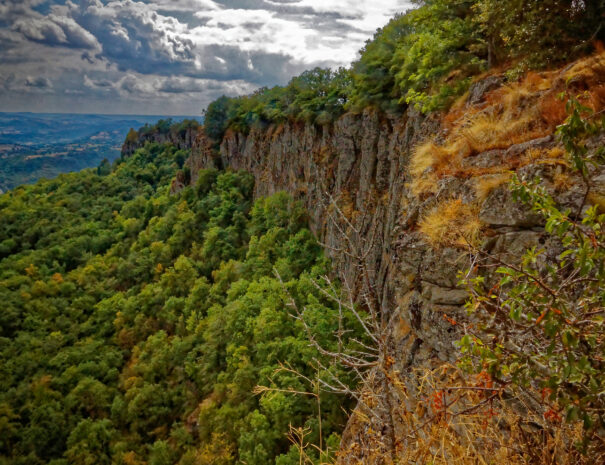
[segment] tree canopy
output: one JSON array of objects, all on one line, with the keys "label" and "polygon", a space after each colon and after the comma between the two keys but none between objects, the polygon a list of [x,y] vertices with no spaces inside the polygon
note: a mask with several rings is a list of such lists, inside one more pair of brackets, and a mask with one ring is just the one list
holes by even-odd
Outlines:
[{"label": "tree canopy", "polygon": [[[309,317],[320,335],[335,330],[334,305],[322,295],[313,282],[329,268],[318,244],[306,225],[306,211],[284,193],[252,202],[253,178],[245,172],[202,171],[196,186],[190,186],[177,195],[169,195],[170,181],[182,163],[181,152],[168,145],[148,144],[132,156],[118,161],[114,166],[72,174],[18,188],[0,197],[0,297],[3,302],[0,329],[0,464],[246,464],[299,463],[286,436],[289,424],[310,427],[315,443],[319,434],[317,405],[313,397],[276,392],[260,397],[252,393],[258,384],[279,389],[309,390],[297,376],[278,370],[283,362],[306,376],[315,376],[312,366],[319,354],[309,343],[299,322],[291,317],[287,302],[292,298],[307,309]],[[348,402],[322,393],[321,416],[324,437],[343,430]]]}]

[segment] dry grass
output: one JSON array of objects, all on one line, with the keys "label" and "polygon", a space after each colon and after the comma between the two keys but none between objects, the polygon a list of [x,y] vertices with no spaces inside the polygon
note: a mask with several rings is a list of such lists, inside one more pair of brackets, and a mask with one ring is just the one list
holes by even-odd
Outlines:
[{"label": "dry grass", "polygon": [[555,146],[546,152],[546,158],[551,159],[565,159],[566,155],[566,153],[564,149],[560,146]]},{"label": "dry grass", "polygon": [[[553,408],[543,401],[536,403],[529,398],[542,399],[541,393],[505,391],[494,383],[486,372],[473,375],[462,372],[458,367],[441,363],[433,368],[421,367],[410,373],[402,373],[387,368],[384,378],[377,376],[366,385],[361,393],[367,405],[373,405],[376,413],[388,403],[388,414],[392,418],[395,434],[391,436],[383,427],[388,418],[381,420],[358,408],[354,413],[346,434],[348,437],[336,463],[340,465],[386,465],[401,464],[465,465],[590,465],[603,462],[603,453],[595,449],[583,457],[573,445],[583,437],[581,423],[566,424],[555,415],[545,414]],[[384,394],[390,392],[389,401]],[[388,380],[388,389],[385,385],[384,379]]]},{"label": "dry grass", "polygon": [[419,228],[420,232],[426,237],[431,244],[438,247],[443,246],[449,246],[464,247],[477,242],[482,226],[478,216],[478,209],[474,206],[468,204],[464,204],[461,199],[452,199],[439,204],[435,207],[420,221]]},{"label": "dry grass", "polygon": [[495,149],[505,149],[514,144],[520,143],[546,135],[543,129],[541,129],[537,123],[538,119],[537,109],[533,107],[529,107],[522,112],[516,112],[516,117],[512,116],[513,112],[506,111],[499,114],[483,114],[474,119],[468,127],[462,130],[462,136],[468,141],[473,153],[480,153]]},{"label": "dry grass", "polygon": [[601,194],[592,192],[593,193],[590,193],[588,197],[588,201],[593,205],[597,206],[600,213],[603,214],[605,213],[605,196]]},{"label": "dry grass", "polygon": [[439,177],[434,173],[427,173],[421,176],[415,177],[414,176],[409,186],[410,189],[413,194],[418,197],[437,193],[438,187]]},{"label": "dry grass", "polygon": [[459,139],[450,144],[444,145],[438,145],[431,141],[418,146],[414,152],[410,161],[410,166],[409,170],[412,177],[411,189],[414,194],[418,196],[423,194],[436,192],[438,180],[460,164],[463,159],[470,154],[471,147],[465,139]]},{"label": "dry grass", "polygon": [[569,189],[573,186],[573,179],[567,170],[561,169],[557,169],[553,175],[553,183],[554,187],[557,192],[562,192]]},{"label": "dry grass", "polygon": [[[404,411],[402,417],[407,424],[407,430],[413,432],[407,442],[401,445],[398,456],[399,463],[430,463],[434,465],[498,465],[502,464],[519,465],[578,465],[591,462],[576,451],[573,442],[581,438],[581,424],[568,425],[545,420],[541,412],[535,411],[521,400],[524,396],[513,392],[512,401],[506,401],[502,391],[486,391],[481,389],[494,387],[488,374],[483,373],[473,376],[461,372],[457,367],[445,365],[433,370],[419,369],[416,375],[420,382],[415,397],[422,399],[414,411]],[[410,393],[400,390],[405,398]]]},{"label": "dry grass", "polygon": [[447,153],[442,147],[437,145],[431,141],[417,147],[411,159],[409,169],[412,178],[411,189],[414,195],[420,196],[424,193],[436,193],[438,178],[433,168],[440,164],[448,162]]},{"label": "dry grass", "polygon": [[414,151],[410,163],[411,185],[413,193],[418,196],[436,193],[438,180],[447,176],[467,178],[517,169],[529,163],[563,164],[564,154],[545,151],[537,153],[527,153],[507,159],[503,166],[487,169],[463,168],[463,159],[495,149],[503,150],[515,145],[553,134],[555,130],[566,118],[565,100],[560,100],[559,95],[566,90],[581,96],[581,102],[596,111],[605,109],[605,51],[579,61],[567,70],[538,73],[528,73],[522,80],[503,86],[488,93],[483,104],[469,108],[461,98],[443,118],[443,126],[447,131],[447,137],[443,145],[429,140]]},{"label": "dry grass", "polygon": [[566,108],[566,102],[553,92],[550,92],[540,101],[539,108],[542,118],[549,127],[553,129],[564,121],[567,115]]},{"label": "dry grass", "polygon": [[496,174],[478,177],[475,182],[475,190],[477,199],[479,202],[483,202],[493,190],[510,181],[512,177],[512,172],[505,172]]},{"label": "dry grass", "polygon": [[426,171],[436,165],[438,160],[441,159],[444,151],[443,147],[437,145],[432,141],[430,141],[421,145],[417,146],[411,159],[409,169],[411,175],[415,177],[424,175]]},{"label": "dry grass", "polygon": [[535,73],[530,75],[524,81],[504,86],[490,94],[491,107],[472,117],[466,126],[454,133],[454,137],[465,137],[471,145],[474,153],[480,153],[494,149],[503,149],[547,134],[547,130],[542,123],[539,106],[535,105],[538,98],[538,89],[542,88],[547,80],[537,81],[540,77]]},{"label": "dry grass", "polygon": [[514,165],[515,168],[519,168],[531,164],[539,164],[556,166],[560,168],[568,168],[570,164],[566,157],[566,154],[563,148],[559,146],[556,146],[550,149],[544,149],[532,148],[526,151],[521,155],[519,156]]},{"label": "dry grass", "polygon": [[576,84],[582,84],[583,86],[592,87],[603,83],[605,76],[605,52],[602,51],[586,59],[578,61],[575,65],[565,72],[561,78],[571,85]]}]

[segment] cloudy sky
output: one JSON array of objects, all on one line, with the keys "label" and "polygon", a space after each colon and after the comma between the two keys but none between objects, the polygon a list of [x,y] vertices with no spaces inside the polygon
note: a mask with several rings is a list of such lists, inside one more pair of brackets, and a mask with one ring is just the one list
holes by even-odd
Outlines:
[{"label": "cloudy sky", "polygon": [[285,83],[293,76],[311,67],[348,65],[368,38],[393,15],[410,7],[408,0],[139,0],[0,0],[0,111],[76,112],[175,115],[199,115],[208,103],[223,94],[232,95],[247,93],[259,87]]}]

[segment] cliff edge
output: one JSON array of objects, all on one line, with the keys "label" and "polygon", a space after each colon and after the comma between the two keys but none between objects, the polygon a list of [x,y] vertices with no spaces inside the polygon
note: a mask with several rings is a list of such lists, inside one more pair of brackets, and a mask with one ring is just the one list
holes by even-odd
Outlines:
[{"label": "cliff edge", "polygon": [[[552,72],[532,73],[513,83],[500,74],[477,79],[466,96],[445,114],[424,115],[410,107],[399,117],[390,117],[369,108],[359,114],[345,114],[332,124],[318,125],[290,122],[251,129],[247,134],[228,129],[218,149],[201,130],[192,144],[192,155],[186,162],[194,184],[200,169],[214,167],[246,170],[254,174],[256,197],[286,191],[303,201],[311,215],[311,225],[345,284],[358,302],[377,307],[385,323],[384,348],[380,365],[367,380],[366,391],[373,399],[375,417],[354,413],[344,434],[340,459],[342,463],[393,463],[408,447],[409,430],[427,415],[421,406],[424,401],[417,370],[445,375],[460,353],[454,342],[460,339],[466,315],[464,305],[468,293],[459,287],[459,272],[470,267],[469,244],[476,244],[492,255],[507,260],[517,260],[527,248],[540,244],[549,248],[540,216],[514,201],[507,185],[513,172],[525,179],[538,177],[560,205],[579,209],[585,200],[585,186],[579,175],[571,171],[555,132],[566,117],[565,103],[558,98],[561,92],[583,93],[597,111],[605,107],[605,55],[600,54]],[[590,168],[591,203],[602,203],[605,196],[605,171],[602,165]],[[589,150],[595,150],[605,142],[602,133],[589,141]],[[174,192],[182,188],[187,180],[181,176],[172,183]]]}]

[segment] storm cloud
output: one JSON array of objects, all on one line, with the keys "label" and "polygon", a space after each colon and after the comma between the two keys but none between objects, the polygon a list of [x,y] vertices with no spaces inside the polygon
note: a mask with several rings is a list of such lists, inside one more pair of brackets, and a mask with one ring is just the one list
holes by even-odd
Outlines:
[{"label": "storm cloud", "polygon": [[0,0],[0,59],[3,63],[0,90],[0,110],[110,112],[180,114],[198,114],[210,101],[223,94],[234,95],[249,92],[259,87],[286,83],[293,76],[313,66],[337,67],[350,63],[368,38],[393,15],[410,7],[410,2],[401,0],[375,0],[368,2],[352,0],[82,0]]}]

